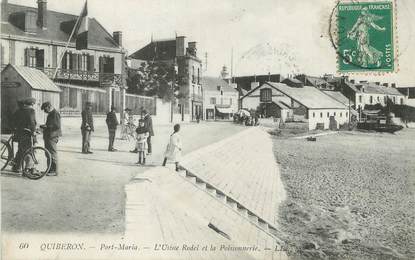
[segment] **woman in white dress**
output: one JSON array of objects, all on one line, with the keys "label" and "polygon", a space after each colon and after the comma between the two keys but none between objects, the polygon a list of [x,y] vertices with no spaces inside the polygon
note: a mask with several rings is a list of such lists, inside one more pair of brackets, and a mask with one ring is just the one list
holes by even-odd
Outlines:
[{"label": "woman in white dress", "polygon": [[180,130],[180,126],[181,125],[178,124],[174,125],[174,130],[173,134],[171,134],[169,143],[167,146],[163,163],[163,166],[165,166],[167,162],[167,160],[174,162],[176,167],[176,171],[178,171],[178,164],[181,158],[182,145],[180,136],[178,133]]}]

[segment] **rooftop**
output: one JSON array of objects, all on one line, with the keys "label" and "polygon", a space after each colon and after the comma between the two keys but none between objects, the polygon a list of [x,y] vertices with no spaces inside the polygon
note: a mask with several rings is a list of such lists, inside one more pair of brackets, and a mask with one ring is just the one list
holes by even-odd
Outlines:
[{"label": "rooftop", "polygon": [[32,88],[32,89],[44,91],[57,92],[61,92],[61,90],[53,81],[49,79],[47,75],[41,71],[40,70],[24,66],[18,66],[9,64],[5,67],[3,71],[5,71],[9,69],[12,69],[18,73]]},{"label": "rooftop", "polygon": [[[6,3],[5,5],[2,1],[1,30],[1,34],[4,35],[21,36],[26,38],[30,38],[42,40],[48,40],[60,42],[67,42],[78,17],[79,16],[53,11],[47,9],[47,29],[43,30],[42,28],[37,27],[35,33],[26,33],[24,30],[24,23],[22,26],[22,18],[18,16],[28,12],[37,12],[37,8],[18,5]],[[107,32],[105,28],[94,18],[89,18],[88,39],[88,45],[93,46],[111,48],[121,48],[113,39],[111,34]],[[71,43],[75,43],[75,39],[71,38]]]},{"label": "rooftop", "polygon": [[270,86],[296,101],[306,107],[312,109],[344,109],[345,105],[329,96],[325,94],[320,90],[314,87],[306,86],[300,88],[296,88],[290,87],[285,84],[281,83],[269,82],[264,83]]},{"label": "rooftop", "polygon": [[202,85],[203,91],[218,91],[217,87],[220,86],[220,90],[224,92],[237,92],[237,90],[232,87],[224,80],[220,78],[203,76],[205,77],[202,77]]}]

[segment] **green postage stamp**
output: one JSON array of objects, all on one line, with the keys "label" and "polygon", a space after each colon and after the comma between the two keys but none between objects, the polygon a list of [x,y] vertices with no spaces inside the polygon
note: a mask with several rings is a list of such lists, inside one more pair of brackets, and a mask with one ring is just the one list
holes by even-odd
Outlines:
[{"label": "green postage stamp", "polygon": [[393,72],[395,68],[394,29],[394,6],[392,1],[382,1],[362,2],[355,1],[351,2],[340,2],[337,7],[337,22],[338,36],[337,40],[338,48],[338,66],[339,72]]}]

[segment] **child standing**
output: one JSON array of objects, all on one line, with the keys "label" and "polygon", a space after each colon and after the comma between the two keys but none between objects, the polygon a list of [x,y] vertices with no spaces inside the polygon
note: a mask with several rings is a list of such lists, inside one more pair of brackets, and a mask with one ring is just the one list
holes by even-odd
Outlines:
[{"label": "child standing", "polygon": [[147,139],[149,135],[148,129],[145,127],[145,123],[143,119],[139,119],[139,125],[136,130],[137,135],[136,137],[137,141],[136,144],[136,149],[138,153],[138,160],[137,164],[140,164],[145,165],[146,158],[147,144]]},{"label": "child standing", "polygon": [[180,170],[179,169],[178,164],[181,157],[182,147],[180,135],[178,133],[180,130],[180,126],[181,125],[178,124],[174,125],[174,132],[171,134],[169,143],[167,146],[166,152],[165,153],[165,157],[163,162],[163,166],[165,166],[167,162],[167,160],[173,161],[174,162],[176,167],[176,171]]}]

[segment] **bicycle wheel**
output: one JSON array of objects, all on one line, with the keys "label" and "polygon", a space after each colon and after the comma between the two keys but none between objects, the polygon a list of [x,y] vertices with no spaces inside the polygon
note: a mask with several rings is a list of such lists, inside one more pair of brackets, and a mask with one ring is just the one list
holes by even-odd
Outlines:
[{"label": "bicycle wheel", "polygon": [[43,177],[50,170],[51,164],[51,156],[48,150],[42,147],[32,147],[25,151],[23,155],[22,164],[22,168],[25,176],[31,179],[39,179]]},{"label": "bicycle wheel", "polygon": [[0,154],[0,164],[1,170],[4,170],[9,163],[12,159],[13,155],[12,153],[12,149],[10,145],[7,141],[8,140],[1,139]]}]

